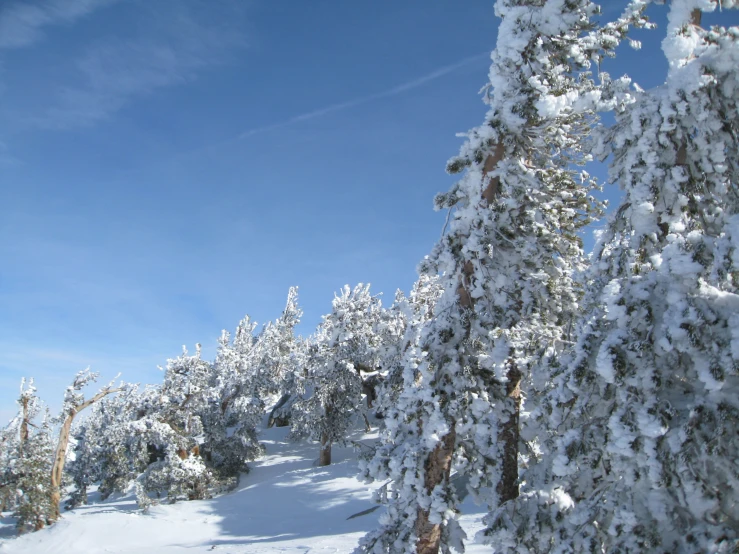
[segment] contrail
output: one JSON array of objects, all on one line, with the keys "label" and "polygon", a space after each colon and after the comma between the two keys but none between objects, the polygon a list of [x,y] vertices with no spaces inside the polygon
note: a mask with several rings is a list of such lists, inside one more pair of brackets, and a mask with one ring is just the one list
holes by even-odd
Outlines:
[{"label": "contrail", "polygon": [[301,114],[277,123],[248,130],[239,135],[238,139],[244,139],[257,134],[289,126],[296,123],[316,118],[331,113],[347,109],[369,102],[383,98],[390,97],[411,90],[443,76],[484,57],[489,56],[489,51],[465,58],[453,64],[442,67],[428,74],[381,92],[360,97]]}]

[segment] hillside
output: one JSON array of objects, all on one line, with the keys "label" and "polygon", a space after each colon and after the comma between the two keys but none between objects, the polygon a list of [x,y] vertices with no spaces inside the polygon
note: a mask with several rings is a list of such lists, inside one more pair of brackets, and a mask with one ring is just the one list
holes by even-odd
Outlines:
[{"label": "hillside", "polygon": [[[0,554],[39,554],[65,552],[72,554],[131,553],[195,554],[209,552],[228,554],[285,553],[350,553],[363,533],[377,525],[377,512],[349,519],[353,515],[372,507],[371,494],[376,485],[367,485],[356,479],[357,469],[356,452],[350,448],[335,448],[333,465],[316,468],[317,444],[293,443],[286,440],[287,428],[264,430],[260,440],[267,447],[267,455],[251,464],[252,472],[243,476],[236,491],[208,500],[153,506],[148,515],[138,512],[133,494],[115,496],[101,503],[94,492],[90,496],[90,504],[65,513],[63,519],[53,526],[38,532],[16,537],[12,519],[3,516],[0,526]],[[461,520],[471,538],[478,527],[474,524],[482,515],[482,511],[468,501],[462,506],[470,512]],[[357,434],[355,439],[370,443],[377,434]],[[471,544],[467,552],[490,552],[487,548]]]}]

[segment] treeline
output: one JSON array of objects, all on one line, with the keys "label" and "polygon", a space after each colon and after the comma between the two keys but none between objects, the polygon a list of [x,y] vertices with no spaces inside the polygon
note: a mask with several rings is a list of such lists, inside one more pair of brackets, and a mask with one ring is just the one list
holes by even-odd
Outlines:
[{"label": "treeline", "polygon": [[[296,440],[306,438],[320,442],[320,465],[330,464],[332,444],[344,444],[356,421],[369,426],[369,412],[380,415],[396,400],[402,383],[400,362],[408,326],[428,318],[439,292],[438,278],[421,278],[407,298],[399,290],[391,307],[383,308],[379,296],[371,295],[369,284],[343,288],[335,297],[332,308],[312,336],[304,338],[294,333],[302,315],[296,287],[290,289],[283,315],[259,329],[248,316],[239,323],[233,335],[223,330],[214,361],[202,360],[200,344],[192,355],[184,349],[181,355],[168,361],[161,385],[110,384],[86,401],[80,390],[98,377],[88,371],[80,372],[67,390],[60,416],[52,418],[38,397],[32,381],[21,384],[18,414],[2,432],[0,456],[0,508],[14,511],[19,530],[38,530],[59,518],[62,491],[71,487],[67,509],[87,502],[87,489],[94,484],[103,499],[115,492],[125,492],[134,486],[139,507],[147,510],[153,501],[199,500],[234,487],[241,474],[249,471],[247,463],[264,453],[256,432],[270,406],[269,425],[290,426],[290,436]],[[85,415],[71,427],[77,413],[89,407]]]},{"label": "treeline", "polygon": [[[139,390],[132,386],[99,400],[78,433],[75,458],[68,471],[82,501],[88,484],[99,481],[102,492],[120,490],[134,479],[142,507],[155,497],[200,498],[228,485],[260,451],[254,430],[269,398],[280,399],[270,420],[291,425],[293,436],[319,440],[321,463],[330,463],[330,445],[345,440],[351,420],[366,417],[369,404],[383,416],[379,445],[360,463],[363,478],[383,482],[376,499],[384,508],[378,527],[361,540],[359,552],[432,554],[464,549],[465,535],[458,522],[460,482],[488,511],[478,538],[501,552],[735,552],[739,538],[739,61],[739,27],[702,25],[703,13],[736,7],[735,0],[670,0],[662,47],[669,69],[664,84],[648,91],[599,70],[624,40],[638,48],[629,31],[654,28],[644,13],[651,0],[631,0],[620,17],[608,22],[590,0],[498,0],[494,8],[502,19],[484,98],[489,108],[483,124],[469,131],[461,152],[448,163],[448,172],[463,175],[448,193],[437,195],[436,208],[451,211],[442,237],[420,267],[420,278],[412,293],[385,310],[365,286],[343,290],[314,336],[304,340],[292,333],[300,313],[292,290],[284,316],[257,333],[247,318],[232,337],[224,334],[214,363],[186,353],[169,363],[162,385]],[[29,468],[13,475],[11,500],[26,526],[45,521],[34,500],[23,480],[50,473],[49,419],[24,427],[23,402],[35,407],[32,387],[21,394],[21,412],[4,436],[14,452],[2,466]],[[605,211],[595,194],[599,186],[583,167],[596,157],[610,164],[610,181],[622,187],[623,200],[601,229],[593,255],[584,255],[580,234]],[[616,123],[603,127],[597,118],[607,111]],[[69,406],[84,405],[72,386]]]}]

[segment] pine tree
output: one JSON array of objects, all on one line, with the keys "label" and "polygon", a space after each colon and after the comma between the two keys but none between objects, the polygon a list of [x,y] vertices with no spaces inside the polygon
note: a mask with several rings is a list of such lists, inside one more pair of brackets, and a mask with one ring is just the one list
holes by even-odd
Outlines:
[{"label": "pine tree", "polygon": [[286,306],[280,318],[267,324],[257,338],[257,348],[254,373],[254,386],[262,398],[282,393],[289,392],[291,380],[295,371],[295,360],[292,355],[296,348],[297,338],[295,334],[295,328],[300,322],[302,311],[298,304],[298,287],[291,287],[288,292]]},{"label": "pine tree", "polygon": [[12,470],[12,460],[14,459],[16,448],[18,418],[16,417],[8,423],[8,425],[0,431],[0,512],[7,511],[13,505],[14,497],[14,476]]},{"label": "pine tree", "polygon": [[218,483],[217,477],[206,465],[200,454],[200,447],[204,434],[202,416],[209,404],[209,378],[212,372],[211,365],[201,358],[201,347],[198,343],[195,355],[190,355],[184,346],[182,355],[168,361],[162,385],[149,391],[150,399],[145,399],[143,415],[128,425],[128,435],[131,441],[135,441],[134,452],[149,452],[149,463],[146,468],[137,478],[136,488],[139,505],[145,510],[150,503],[149,492],[160,496],[165,494],[170,503],[182,498],[190,500],[206,498]]},{"label": "pine tree", "polygon": [[602,155],[612,154],[611,179],[624,189],[625,199],[600,238],[590,275],[589,308],[579,326],[575,350],[543,404],[540,416],[549,423],[550,436],[547,455],[531,475],[528,489],[518,502],[503,507],[488,521],[490,538],[502,552],[734,552],[739,538],[739,427],[739,341],[737,337],[739,242],[738,186],[739,132],[739,27],[700,29],[700,10],[716,9],[716,3],[699,0],[674,0],[670,5],[667,34],[663,46],[670,68],[665,85],[639,95],[636,102],[617,115],[616,126],[604,133]]},{"label": "pine tree", "polygon": [[407,298],[399,290],[393,304],[388,310],[384,310],[380,327],[381,343],[380,363],[382,381],[376,392],[377,400],[376,407],[379,414],[389,413],[396,404],[404,386],[404,374],[406,358],[410,349],[418,347],[419,330],[433,315],[434,306],[442,292],[438,276],[421,274],[414,284]]},{"label": "pine tree", "polygon": [[73,428],[74,444],[74,456],[66,468],[76,488],[71,495],[67,505],[68,509],[87,503],[87,495],[88,487],[98,483],[98,491],[103,500],[114,492],[125,492],[133,479],[145,470],[149,457],[135,449],[136,443],[130,435],[129,424],[145,414],[141,404],[142,395],[136,385],[122,385],[122,390],[116,395],[107,397],[94,404],[84,420]]},{"label": "pine tree", "polygon": [[28,440],[31,427],[31,422],[38,414],[40,410],[39,398],[35,395],[36,390],[32,378],[27,384],[25,379],[21,379],[20,394],[18,400],[18,413],[0,433],[0,511],[11,509],[15,506],[17,486],[17,471],[18,467],[17,460],[23,449],[23,443]]},{"label": "pine tree", "polygon": [[204,415],[204,452],[210,463],[225,477],[237,477],[240,472],[247,471],[246,462],[253,459],[262,453],[262,449],[257,440],[256,429],[264,414],[264,403],[260,395],[261,389],[257,381],[261,377],[255,374],[259,348],[253,332],[257,325],[247,316],[238,324],[233,343],[228,332],[223,331],[210,378],[209,406]]},{"label": "pine tree", "polygon": [[308,437],[321,443],[320,465],[328,465],[331,461],[331,447],[333,443],[343,443],[350,429],[351,423],[360,415],[366,419],[366,411],[362,405],[362,384],[361,367],[372,368],[376,367],[379,338],[376,331],[381,312],[380,300],[370,294],[369,285],[358,284],[353,290],[346,285],[334,299],[332,312],[324,317],[310,346],[308,357],[309,374],[303,386],[305,396],[294,404],[291,425],[292,438]]},{"label": "pine tree", "polygon": [[389,416],[384,443],[366,469],[366,477],[393,481],[385,500],[387,511],[378,530],[365,537],[360,548],[367,552],[415,552],[430,554],[452,547],[462,551],[464,534],[455,519],[457,500],[451,477],[452,470],[469,477],[469,488],[492,508],[517,497],[521,406],[527,390],[546,389],[548,380],[534,373],[546,371],[568,342],[568,331],[578,312],[580,295],[572,274],[585,267],[579,231],[600,213],[600,206],[590,193],[595,185],[586,173],[572,168],[589,160],[585,142],[599,104],[619,101],[625,82],[606,80],[598,87],[586,70],[592,60],[607,54],[623,37],[629,23],[645,24],[638,9],[619,24],[596,30],[592,20],[598,8],[588,1],[498,0],[495,12],[502,18],[486,96],[490,108],[484,125],[470,131],[460,154],[447,165],[451,173],[466,172],[462,180],[436,199],[437,208],[453,209],[449,229],[421,267],[422,273],[441,274],[443,292],[430,321],[419,331],[418,348],[410,351],[405,361],[405,383],[397,407]]},{"label": "pine tree", "polygon": [[51,502],[49,477],[53,455],[51,440],[50,416],[47,408],[42,422],[38,424],[37,419],[43,408],[32,379],[26,383],[25,378],[21,383],[18,404],[18,414],[0,434],[0,501],[3,510],[12,510],[19,532],[41,529],[52,521],[53,509]]},{"label": "pine tree", "polygon": [[57,508],[53,503],[49,479],[54,451],[52,440],[51,417],[47,410],[42,422],[28,436],[23,444],[23,448],[19,451],[17,461],[16,502],[14,514],[19,532],[39,530],[52,522]]},{"label": "pine tree", "polygon": [[269,341],[273,346],[266,351],[273,353],[265,358],[270,361],[267,370],[272,387],[268,392],[272,393],[276,392],[280,394],[278,401],[272,407],[268,421],[268,427],[289,425],[293,406],[299,397],[297,390],[301,388],[299,384],[305,377],[306,363],[306,341],[301,337],[295,335],[295,327],[299,324],[302,312],[297,303],[297,287],[290,287],[286,307],[280,319],[276,321],[273,327],[275,340]]}]

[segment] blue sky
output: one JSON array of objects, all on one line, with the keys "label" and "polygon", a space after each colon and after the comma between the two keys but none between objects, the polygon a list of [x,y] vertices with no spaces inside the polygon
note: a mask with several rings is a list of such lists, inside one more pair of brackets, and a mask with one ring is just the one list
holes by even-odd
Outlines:
[{"label": "blue sky", "polygon": [[[108,380],[119,371],[128,382],[159,382],[158,364],[201,341],[208,357],[222,328],[232,329],[247,312],[261,323],[280,315],[289,285],[298,285],[305,314],[301,332],[308,335],[329,308],[334,291],[346,283],[368,282],[390,302],[397,287],[407,291],[415,278],[415,266],[439,236],[445,215],[432,211],[432,197],[454,182],[444,171],[445,161],[457,152],[462,140],[454,135],[481,123],[486,110],[477,93],[486,81],[489,52],[495,45],[497,23],[490,0],[468,0],[464,2],[299,0],[5,0],[0,8],[0,250],[0,418],[8,419],[21,376],[35,376],[40,393],[54,408],[71,376],[88,365]],[[628,72],[644,87],[654,86],[664,77],[659,31],[649,34],[642,53],[626,52],[610,69],[613,75]],[[625,2],[608,3],[610,14]]]}]

